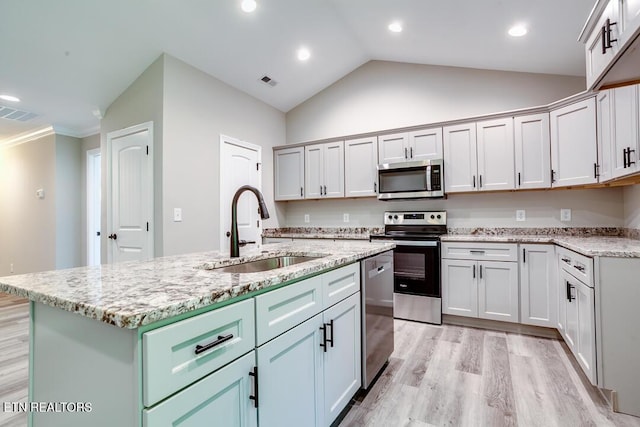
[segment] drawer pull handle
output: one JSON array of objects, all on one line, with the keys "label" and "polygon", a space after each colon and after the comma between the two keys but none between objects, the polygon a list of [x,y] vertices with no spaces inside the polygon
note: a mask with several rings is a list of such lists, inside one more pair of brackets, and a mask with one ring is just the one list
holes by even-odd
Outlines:
[{"label": "drawer pull handle", "polygon": [[585,267],[584,266],[576,265],[573,267],[582,272],[586,271],[585,270]]},{"label": "drawer pull handle", "polygon": [[259,403],[259,399],[258,372],[258,367],[254,367],[252,371],[249,372],[249,376],[254,377],[254,395],[249,395],[249,399],[254,401],[254,408],[258,408]]},{"label": "drawer pull handle", "polygon": [[566,258],[561,258],[562,261],[566,263],[570,263],[570,259]]},{"label": "drawer pull handle", "polygon": [[470,250],[470,252],[476,254],[476,253],[479,254],[484,254],[485,252],[485,250]]},{"label": "drawer pull handle", "polygon": [[326,352],[327,350],[327,344],[326,328],[326,324],[323,323],[323,326],[322,326],[318,329],[322,331],[322,341],[319,345],[321,346],[319,347],[323,347],[323,352]]},{"label": "drawer pull handle", "polygon": [[328,327],[329,325],[331,329],[330,338],[325,341],[330,343],[332,348],[334,347],[334,320],[332,319],[327,325]]},{"label": "drawer pull handle", "polygon": [[197,345],[195,349],[195,354],[199,354],[212,348],[232,339],[233,338],[233,334],[228,334],[230,335],[222,336],[220,334],[216,340],[208,344],[203,346],[201,345]]}]

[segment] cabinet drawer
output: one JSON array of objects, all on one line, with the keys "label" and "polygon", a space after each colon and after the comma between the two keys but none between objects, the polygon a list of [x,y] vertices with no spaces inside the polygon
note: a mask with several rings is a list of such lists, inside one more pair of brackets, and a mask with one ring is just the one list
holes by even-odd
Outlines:
[{"label": "cabinet drawer", "polygon": [[318,276],[263,294],[256,297],[256,323],[257,347],[310,318],[322,311],[322,285],[321,276]]},{"label": "cabinet drawer", "polygon": [[[143,401],[145,406],[150,406],[162,399],[210,373],[253,349],[255,345],[255,319],[253,298],[215,310],[145,333],[142,338]],[[198,346],[207,346],[213,344],[208,350],[196,350]]]},{"label": "cabinet drawer", "polygon": [[359,263],[354,263],[344,267],[331,271],[322,275],[322,287],[324,308],[327,308],[342,300],[360,290],[360,272]]},{"label": "cabinet drawer", "polygon": [[591,288],[594,288],[593,271],[593,259],[564,248],[559,247],[557,250],[559,267],[568,272]]},{"label": "cabinet drawer", "polygon": [[443,242],[441,247],[442,253],[442,258],[455,259],[483,260],[492,261],[517,261],[517,244],[506,243],[460,242]]},{"label": "cabinet drawer", "polygon": [[211,420],[236,420],[237,424],[232,424],[250,427],[257,425],[257,410],[249,396],[254,394],[252,382],[249,373],[255,365],[255,352],[251,352],[200,381],[152,408],[143,410],[143,427],[171,427],[179,424],[200,425],[211,423]]}]

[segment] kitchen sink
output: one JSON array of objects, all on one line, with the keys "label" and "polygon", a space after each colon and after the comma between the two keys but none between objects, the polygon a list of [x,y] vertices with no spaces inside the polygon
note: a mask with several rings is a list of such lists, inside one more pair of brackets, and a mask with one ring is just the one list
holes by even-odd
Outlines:
[{"label": "kitchen sink", "polygon": [[252,273],[272,270],[285,267],[296,264],[314,260],[323,257],[315,256],[280,256],[278,257],[270,258],[253,261],[215,269],[216,271],[228,273]]}]

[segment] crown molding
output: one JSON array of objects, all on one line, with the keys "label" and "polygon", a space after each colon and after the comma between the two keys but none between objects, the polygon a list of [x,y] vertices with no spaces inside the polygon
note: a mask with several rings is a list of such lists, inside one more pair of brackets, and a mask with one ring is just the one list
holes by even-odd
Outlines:
[{"label": "crown molding", "polygon": [[53,126],[47,126],[34,130],[30,130],[26,132],[22,133],[10,138],[0,141],[0,149],[4,149],[16,146],[25,143],[33,141],[56,133]]},{"label": "crown molding", "polygon": [[86,128],[81,130],[75,130],[67,128],[57,125],[53,125],[52,127],[56,134],[58,134],[78,138],[84,138],[88,136],[94,135],[100,132],[100,126],[98,125],[90,128]]}]

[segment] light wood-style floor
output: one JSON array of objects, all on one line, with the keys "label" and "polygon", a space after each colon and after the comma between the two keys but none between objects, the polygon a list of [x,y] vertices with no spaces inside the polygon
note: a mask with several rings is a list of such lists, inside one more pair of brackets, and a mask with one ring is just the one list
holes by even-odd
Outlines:
[{"label": "light wood-style floor", "polygon": [[26,402],[28,394],[28,359],[29,343],[28,339],[29,321],[29,307],[28,300],[0,293],[0,426],[7,427],[23,427],[27,425],[27,418],[26,413],[3,412],[3,402]]},{"label": "light wood-style floor", "polygon": [[395,320],[395,350],[386,369],[366,395],[359,394],[352,401],[351,408],[339,426],[419,427],[424,426],[539,426],[543,427],[604,426],[640,427],[640,418],[612,412],[596,388],[590,385],[564,343],[556,340],[449,325],[438,326]]}]

